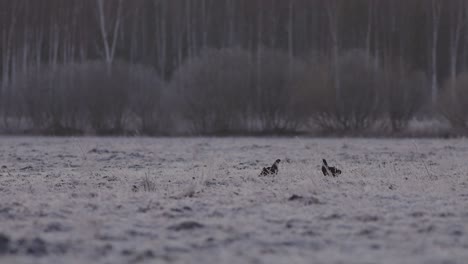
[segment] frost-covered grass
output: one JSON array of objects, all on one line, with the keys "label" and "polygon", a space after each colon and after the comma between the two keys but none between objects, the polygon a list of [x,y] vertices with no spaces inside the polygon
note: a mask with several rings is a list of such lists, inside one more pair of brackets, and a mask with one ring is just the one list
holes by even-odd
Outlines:
[{"label": "frost-covered grass", "polygon": [[[468,140],[444,140],[305,139],[301,138],[260,139],[256,138],[172,138],[160,139],[138,138],[20,138],[4,137],[0,139],[0,230],[0,263],[302,263],[466,263],[468,256]],[[327,158],[330,164],[344,170],[338,178],[325,178],[320,171],[321,158]],[[279,175],[270,177],[257,177],[262,167],[269,166],[277,158],[282,159]]]}]

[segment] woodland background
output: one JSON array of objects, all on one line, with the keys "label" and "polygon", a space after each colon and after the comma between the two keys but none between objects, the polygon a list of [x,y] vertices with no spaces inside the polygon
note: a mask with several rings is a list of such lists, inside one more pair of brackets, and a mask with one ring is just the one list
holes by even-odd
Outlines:
[{"label": "woodland background", "polygon": [[465,134],[468,123],[468,1],[459,0],[165,0],[0,0],[0,128],[3,133],[27,133],[55,135],[91,134],[104,135],[211,135],[300,133],[397,135],[409,133],[408,124],[415,120],[433,120],[448,125],[447,135]]}]

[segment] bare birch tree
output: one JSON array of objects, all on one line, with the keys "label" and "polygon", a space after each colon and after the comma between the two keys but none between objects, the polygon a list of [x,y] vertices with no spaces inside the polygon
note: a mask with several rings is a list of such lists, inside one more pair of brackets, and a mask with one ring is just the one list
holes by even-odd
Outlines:
[{"label": "bare birch tree", "polygon": [[[122,0],[117,0],[117,10],[114,15],[110,15],[106,14],[105,5],[104,0],[97,0],[98,14],[99,25],[105,57],[105,61],[109,66],[113,62],[117,45],[119,31],[120,29],[122,17]],[[112,2],[111,0],[107,2]]]},{"label": "bare birch tree", "polygon": [[329,29],[330,36],[331,40],[332,50],[333,69],[334,79],[334,83],[336,98],[336,102],[340,105],[341,95],[341,87],[339,63],[339,25],[338,21],[340,16],[338,12],[339,12],[339,5],[338,0],[328,0],[327,3],[327,10]]},{"label": "bare birch tree", "polygon": [[441,13],[442,9],[442,0],[431,0],[430,7],[431,33],[431,62],[430,66],[431,84],[431,99],[434,106],[437,102],[438,92],[438,67],[437,69],[438,63],[438,54],[439,34]]},{"label": "bare birch tree", "polygon": [[155,35],[157,55],[158,62],[157,63],[161,76],[165,77],[167,69],[166,70],[168,56],[167,51],[167,39],[168,35],[167,28],[167,14],[168,12],[167,1],[163,0],[154,0],[155,9],[157,16],[155,16],[155,26],[156,30]]},{"label": "bare birch tree", "polygon": [[468,10],[465,10],[466,4],[464,0],[456,0],[452,1],[450,21],[450,87],[452,96],[455,96],[455,86],[457,74],[457,66],[459,54],[459,47],[461,35],[462,31],[465,26],[466,20],[466,14],[465,14]]}]

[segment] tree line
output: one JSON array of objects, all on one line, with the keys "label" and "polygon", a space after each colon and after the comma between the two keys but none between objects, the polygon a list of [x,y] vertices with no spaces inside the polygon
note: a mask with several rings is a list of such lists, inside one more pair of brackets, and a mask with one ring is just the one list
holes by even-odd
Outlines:
[{"label": "tree line", "polygon": [[458,130],[468,126],[467,72],[468,56],[468,3],[463,0],[414,0],[410,1],[356,0],[81,0],[60,1],[0,0],[0,125],[4,132],[30,132],[52,134],[176,134],[291,133],[311,130],[353,132],[375,129],[391,132],[402,132],[414,116],[441,117]]}]

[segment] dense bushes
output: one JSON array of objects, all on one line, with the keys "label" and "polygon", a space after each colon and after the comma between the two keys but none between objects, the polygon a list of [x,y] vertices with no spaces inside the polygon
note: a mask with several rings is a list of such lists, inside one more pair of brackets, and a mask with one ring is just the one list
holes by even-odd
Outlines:
[{"label": "dense bushes", "polygon": [[259,125],[258,130],[263,132],[272,133],[295,132],[307,119],[307,114],[303,110],[308,104],[307,98],[301,97],[299,83],[305,72],[306,65],[294,58],[290,58],[284,53],[271,50],[263,50],[256,58],[256,63],[253,76],[254,80],[256,93],[253,97],[252,108],[254,111],[251,116]]},{"label": "dense bushes", "polygon": [[246,129],[245,121],[249,113],[250,100],[253,94],[251,77],[253,68],[250,57],[248,53],[239,49],[228,49],[224,50],[208,50],[204,52],[199,56],[190,60],[178,70],[173,78],[173,87],[177,90],[180,101],[179,109],[184,119],[188,120],[193,132],[205,134],[208,133],[226,133],[240,131]]},{"label": "dense bushes", "polygon": [[58,134],[65,134],[82,133],[88,131],[98,134],[117,134],[128,133],[130,128],[124,125],[126,117],[132,116],[138,119],[136,129],[145,134],[153,134],[158,132],[160,128],[157,124],[158,117],[153,117],[160,109],[160,94],[164,86],[162,82],[154,71],[141,67],[128,65],[124,63],[116,63],[109,65],[102,62],[88,62],[79,64],[57,65],[56,67],[44,66],[39,69],[29,71],[18,77],[12,87],[16,94],[16,101],[20,102],[13,111],[17,116],[30,121],[34,130],[45,133]]},{"label": "dense bushes", "polygon": [[[382,112],[382,103],[383,97],[380,96],[383,83],[383,73],[379,68],[375,68],[373,63],[366,54],[360,51],[351,51],[340,56],[338,68],[323,64],[319,65],[312,63],[310,72],[312,72],[305,84],[311,86],[311,91],[309,95],[313,100],[315,107],[310,108],[313,119],[317,125],[326,130],[355,131],[366,129],[372,125],[376,119],[380,117]],[[339,81],[339,85],[336,85],[331,77],[336,75],[331,71],[338,71]]]},{"label": "dense bushes", "polygon": [[[362,50],[351,50],[340,55],[338,67],[334,67],[329,59],[322,57],[308,58],[302,61],[277,51],[262,48],[258,53],[252,53],[239,49],[221,49],[219,50],[207,50],[184,64],[173,77],[173,85],[179,92],[181,116],[189,123],[196,134],[263,133],[297,132],[304,127],[317,127],[325,131],[352,132],[362,132],[372,129],[389,129],[394,132],[401,132],[426,101],[427,80],[424,74],[408,70],[400,60],[398,64],[381,65],[371,56]],[[334,71],[338,71],[339,85],[337,86],[333,79],[336,75]]]},{"label": "dense bushes", "polygon": [[439,109],[442,114],[450,123],[454,128],[459,129],[464,129],[468,128],[468,73],[461,73],[452,85],[452,83],[447,83],[445,86],[445,91],[441,98],[439,105]]},{"label": "dense bushes", "polygon": [[[336,66],[328,57],[310,57],[299,59],[275,50],[260,48],[256,53],[237,48],[220,49],[208,49],[186,61],[173,75],[170,83],[166,84],[152,68],[119,62],[109,64],[97,61],[32,68],[17,76],[8,88],[2,92],[4,124],[13,119],[21,121],[27,131],[58,135],[89,133],[94,134],[137,134],[152,135],[186,133],[202,135],[213,134],[223,134],[294,133],[317,128],[326,132],[357,133],[386,130],[399,133],[405,129],[410,121],[427,101],[428,88],[426,75],[406,68],[402,61],[381,63],[362,50],[350,50],[339,55]],[[462,74],[456,81],[445,88],[446,92],[441,98],[439,105],[442,114],[456,127],[468,127],[467,98],[468,74]],[[337,75],[340,82],[334,81]]]},{"label": "dense bushes", "polygon": [[[312,123],[325,131],[352,132],[362,132],[371,128],[382,129],[387,122],[392,131],[397,132],[405,128],[410,120],[426,100],[425,92],[426,82],[425,76],[419,73],[415,73],[405,68],[386,65],[386,67],[380,66],[371,56],[360,50],[352,50],[341,55],[338,60],[338,67],[333,67],[328,60],[310,60],[306,76],[302,85],[310,87],[307,97],[311,99],[311,105],[308,110],[312,119]],[[338,71],[339,81],[338,86],[332,77],[336,76],[334,71]]]},{"label": "dense bushes", "polygon": [[223,49],[219,50],[207,50],[189,61],[177,71],[173,79],[173,84],[179,93],[182,116],[190,123],[194,133],[205,134],[250,133],[277,133],[294,131],[305,117],[301,108],[303,104],[298,96],[296,82],[303,73],[304,65],[295,59],[291,60],[285,54],[270,50],[264,50],[260,53],[255,55],[239,49]]},{"label": "dense bushes", "polygon": [[391,130],[394,132],[400,132],[406,128],[409,122],[428,100],[427,87],[430,87],[426,76],[421,72],[412,72],[405,67],[399,66],[401,67],[392,67],[388,68],[385,74],[385,81],[384,85],[385,91],[384,95],[385,105],[385,111],[389,121]]}]

